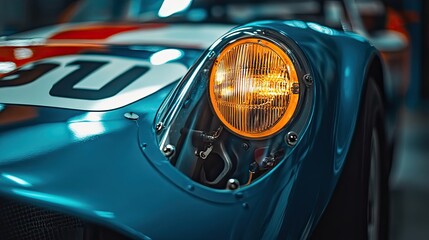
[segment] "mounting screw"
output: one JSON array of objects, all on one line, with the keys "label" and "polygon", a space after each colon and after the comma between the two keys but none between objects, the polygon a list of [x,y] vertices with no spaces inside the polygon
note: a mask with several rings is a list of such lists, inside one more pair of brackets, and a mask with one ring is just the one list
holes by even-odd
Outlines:
[{"label": "mounting screw", "polygon": [[309,74],[305,74],[303,77],[303,79],[304,81],[307,86],[311,86],[313,83],[313,79],[311,75]]},{"label": "mounting screw", "polygon": [[135,113],[131,112],[128,112],[124,114],[124,117],[130,120],[137,120],[139,117],[140,116]]},{"label": "mounting screw", "polygon": [[241,146],[243,149],[243,150],[247,151],[249,148],[249,144],[245,142],[244,141],[241,145]]},{"label": "mounting screw", "polygon": [[157,132],[161,131],[163,127],[163,123],[161,122],[159,122],[157,123],[155,128]]},{"label": "mounting screw", "polygon": [[175,151],[175,147],[173,145],[169,144],[167,144],[162,150],[165,156],[168,157],[172,156],[173,155]]},{"label": "mounting screw", "polygon": [[238,180],[236,179],[229,179],[226,186],[226,189],[231,190],[235,190],[239,188],[240,186],[240,184]]},{"label": "mounting screw", "polygon": [[292,146],[296,145],[296,144],[298,140],[298,135],[294,132],[292,131],[288,133],[286,137],[286,141],[288,145]]}]

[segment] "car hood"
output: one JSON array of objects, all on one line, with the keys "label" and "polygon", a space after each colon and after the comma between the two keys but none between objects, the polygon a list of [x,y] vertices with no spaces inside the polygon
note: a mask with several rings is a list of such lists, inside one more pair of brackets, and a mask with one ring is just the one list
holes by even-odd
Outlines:
[{"label": "car hood", "polygon": [[223,25],[194,25],[143,24],[113,25],[89,23],[87,24],[64,24],[15,35],[0,40],[0,164],[28,159],[37,155],[66,147],[75,142],[84,142],[87,137],[108,133],[110,128],[108,123],[117,121],[122,122],[127,121],[124,115],[132,112],[147,116],[154,114],[171,89],[185,74],[206,48],[231,27]]},{"label": "car hood", "polygon": [[[69,146],[76,142],[84,142],[87,138],[115,131],[116,127],[110,128],[110,123],[128,121],[124,115],[129,113],[154,114],[171,89],[186,73],[189,68],[201,54],[202,50],[150,45],[77,45],[72,44],[52,45],[47,44],[38,46],[28,46],[27,50],[35,52],[32,58],[37,60],[25,63],[15,71],[0,77],[0,148],[2,152],[0,156],[0,163],[23,160],[34,157],[35,152],[40,153]],[[12,148],[17,150],[4,151]]]}]

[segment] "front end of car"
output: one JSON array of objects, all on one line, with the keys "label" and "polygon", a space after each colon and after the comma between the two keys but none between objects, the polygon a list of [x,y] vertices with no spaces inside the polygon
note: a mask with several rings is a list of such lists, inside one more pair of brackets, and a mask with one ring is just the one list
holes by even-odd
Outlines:
[{"label": "front end of car", "polygon": [[[304,239],[310,236],[328,203],[341,173],[353,136],[363,91],[372,60],[377,57],[375,50],[362,38],[354,34],[337,31],[317,24],[298,21],[263,21],[240,26],[226,33],[205,51],[193,65],[177,66],[179,60],[173,60],[164,71],[174,75],[185,66],[189,69],[176,86],[175,81],[162,82],[160,65],[152,85],[121,98],[115,95],[111,97],[117,100],[141,94],[145,96],[128,102],[110,101],[116,107],[104,108],[104,96],[83,100],[99,102],[86,109],[77,103],[75,96],[61,96],[75,99],[43,105],[42,100],[35,104],[39,115],[45,114],[43,120],[1,125],[0,149],[12,149],[16,145],[23,146],[0,157],[0,191],[4,198],[79,218],[77,226],[88,223],[114,230],[127,237],[142,239]],[[76,81],[65,86],[73,89],[86,88],[82,82]],[[99,56],[83,56],[84,62],[99,60]],[[144,74],[148,74],[156,67],[143,65]],[[8,91],[21,86],[9,84],[2,89]],[[24,84],[22,76],[8,79]],[[122,56],[114,55],[113,59],[122,64]],[[73,64],[83,66],[81,56]],[[56,60],[62,63],[71,60],[64,57]],[[54,111],[62,116],[53,121]]]}]

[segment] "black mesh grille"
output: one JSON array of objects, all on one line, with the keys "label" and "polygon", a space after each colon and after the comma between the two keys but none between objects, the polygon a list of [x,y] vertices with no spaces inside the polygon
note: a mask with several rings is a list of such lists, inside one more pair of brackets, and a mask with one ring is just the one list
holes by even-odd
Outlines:
[{"label": "black mesh grille", "polygon": [[83,239],[84,231],[84,224],[80,219],[73,217],[42,209],[10,200],[4,199],[0,199],[0,240],[7,240],[11,239],[22,240],[46,240],[69,239]]},{"label": "black mesh grille", "polygon": [[65,215],[54,211],[44,209],[9,199],[0,198],[0,240],[129,240],[129,238],[118,232],[109,228],[96,224],[91,223],[72,216]]}]

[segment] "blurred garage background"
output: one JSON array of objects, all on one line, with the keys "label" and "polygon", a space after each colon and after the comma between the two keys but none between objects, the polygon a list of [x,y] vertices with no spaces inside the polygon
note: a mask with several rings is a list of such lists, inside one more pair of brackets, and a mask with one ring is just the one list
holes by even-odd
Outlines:
[{"label": "blurred garage background", "polygon": [[[401,112],[401,125],[398,137],[398,143],[396,147],[390,183],[391,193],[391,239],[429,239],[429,91],[429,69],[428,58],[423,57],[429,55],[429,32],[424,30],[429,29],[429,1],[423,0],[386,0],[380,6],[381,0],[357,0],[360,4],[362,14],[367,27],[375,31],[386,27],[405,33],[410,41],[410,50],[411,54],[409,63],[410,71],[408,88],[404,89],[404,99],[399,99],[402,103]],[[0,0],[0,35],[9,35],[14,33],[58,23],[66,18],[69,11],[78,0]],[[385,11],[379,11],[380,7]]]}]

